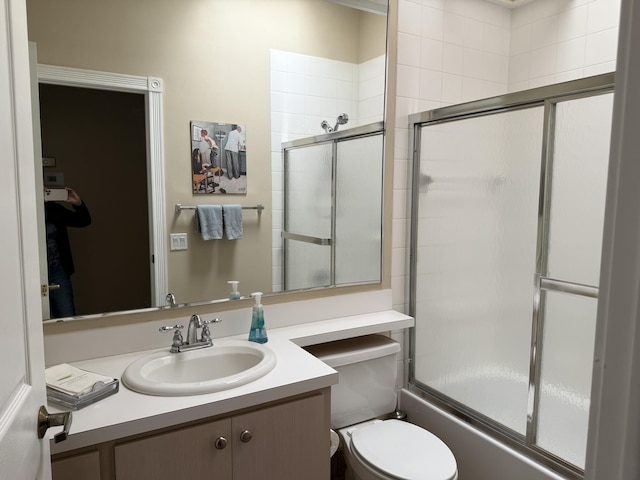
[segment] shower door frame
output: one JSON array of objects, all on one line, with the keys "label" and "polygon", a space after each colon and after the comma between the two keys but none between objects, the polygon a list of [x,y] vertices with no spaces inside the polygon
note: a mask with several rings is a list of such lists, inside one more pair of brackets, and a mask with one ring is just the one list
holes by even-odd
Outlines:
[{"label": "shower door frame", "polygon": [[432,388],[415,380],[415,326],[409,332],[408,375],[408,390],[511,447],[571,479],[581,479],[585,475],[583,470],[536,445],[542,351],[542,335],[544,327],[544,291],[560,292],[598,299],[598,287],[557,280],[547,277],[547,260],[551,198],[552,166],[555,129],[555,115],[556,105],[561,102],[614,92],[614,74],[610,73],[532,89],[409,115],[409,145],[411,149],[413,162],[410,250],[410,276],[409,301],[410,315],[415,318],[417,287],[416,259],[418,242],[418,208],[420,175],[421,127],[543,106],[542,156],[540,166],[540,182],[538,198],[538,223],[536,245],[536,269],[533,280],[534,286],[529,363],[529,381],[528,385],[526,431],[524,436],[509,428]]},{"label": "shower door frame", "polygon": [[[284,292],[288,290],[287,281],[287,241],[298,241],[323,246],[331,247],[330,262],[330,279],[328,285],[315,286],[302,289],[307,290],[319,288],[332,288],[336,286],[335,255],[336,219],[336,202],[338,147],[338,143],[367,137],[381,135],[384,143],[385,130],[384,122],[380,121],[347,129],[300,139],[282,143],[283,173],[283,228],[281,235],[283,240],[282,263],[282,284]],[[289,151],[324,144],[331,144],[332,148],[331,155],[331,230],[329,238],[314,237],[290,232],[287,217],[288,205],[290,201],[286,186],[287,182],[289,155]],[[382,172],[384,177],[384,154],[381,152]],[[379,282],[359,282],[356,284],[380,283]],[[382,198],[384,198],[384,190],[381,184]],[[381,203],[380,207],[381,211],[383,207]],[[382,251],[380,256],[382,260]]]}]

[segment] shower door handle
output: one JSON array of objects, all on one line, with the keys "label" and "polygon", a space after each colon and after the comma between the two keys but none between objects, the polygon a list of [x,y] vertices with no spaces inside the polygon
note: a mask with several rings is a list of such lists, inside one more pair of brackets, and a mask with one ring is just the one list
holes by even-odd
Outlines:
[{"label": "shower door handle", "polygon": [[326,238],[316,237],[298,234],[292,233],[286,231],[282,231],[281,235],[283,239],[298,241],[319,245],[326,246],[331,246],[332,242],[331,238]]}]

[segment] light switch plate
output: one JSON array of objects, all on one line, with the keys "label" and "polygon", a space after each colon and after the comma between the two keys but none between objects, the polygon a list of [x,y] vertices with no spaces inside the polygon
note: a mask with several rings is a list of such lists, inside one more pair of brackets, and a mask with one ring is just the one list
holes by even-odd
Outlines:
[{"label": "light switch plate", "polygon": [[176,233],[174,234],[170,234],[170,251],[187,250],[188,248],[187,233]]}]

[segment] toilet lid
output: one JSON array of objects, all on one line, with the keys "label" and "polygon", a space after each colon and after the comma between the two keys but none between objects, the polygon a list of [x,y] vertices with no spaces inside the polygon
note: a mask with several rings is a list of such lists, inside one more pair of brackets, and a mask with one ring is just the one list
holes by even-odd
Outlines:
[{"label": "toilet lid", "polygon": [[392,477],[403,480],[451,480],[455,478],[457,473],[457,466],[455,458],[445,443],[433,434],[413,424],[396,420],[387,420],[356,429],[351,434],[351,444],[358,456],[372,467]]}]

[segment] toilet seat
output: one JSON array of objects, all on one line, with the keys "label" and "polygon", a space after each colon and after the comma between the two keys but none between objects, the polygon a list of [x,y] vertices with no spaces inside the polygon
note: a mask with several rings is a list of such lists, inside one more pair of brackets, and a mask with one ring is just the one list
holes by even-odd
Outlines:
[{"label": "toilet seat", "polygon": [[356,429],[351,432],[351,445],[353,454],[369,468],[392,478],[400,480],[455,480],[457,476],[457,465],[453,454],[444,442],[431,433],[413,424],[396,420],[388,420],[370,424]]}]

